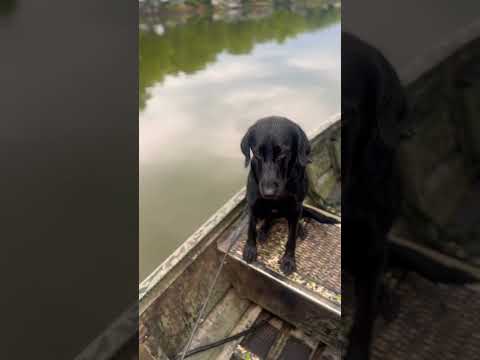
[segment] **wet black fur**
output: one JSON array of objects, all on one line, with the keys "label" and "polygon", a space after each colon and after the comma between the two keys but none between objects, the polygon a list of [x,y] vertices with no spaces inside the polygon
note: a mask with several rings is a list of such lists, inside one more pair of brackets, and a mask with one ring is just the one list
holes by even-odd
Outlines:
[{"label": "wet black fur", "polygon": [[[257,252],[256,240],[264,241],[275,218],[285,217],[288,222],[288,239],[285,252],[280,264],[281,270],[287,275],[296,270],[295,257],[296,240],[299,233],[299,221],[304,214],[324,223],[335,223],[335,220],[310,211],[304,213],[302,204],[307,193],[308,183],[305,169],[309,162],[310,150],[310,144],[303,130],[291,120],[285,118],[272,116],[259,120],[249,128],[242,140],[241,149],[245,157],[245,166],[248,166],[251,160],[251,166],[247,182],[247,204],[249,211],[249,217],[248,239],[244,249],[243,256],[244,260],[250,263],[256,260]],[[266,189],[272,186],[276,189],[275,194],[268,199],[265,195]],[[264,221],[258,233],[256,227],[260,220]],[[253,154],[253,159],[249,159],[251,150]]]},{"label": "wet black fur", "polygon": [[402,136],[402,123],[406,114],[406,102],[404,92],[396,73],[380,52],[352,35],[343,32],[342,37],[342,268],[350,273],[354,278],[356,311],[350,335],[346,360],[368,360],[369,356],[373,327],[378,308],[382,277],[387,263],[387,234],[391,228],[394,219],[398,214],[401,195],[397,172],[394,165],[397,147]]}]

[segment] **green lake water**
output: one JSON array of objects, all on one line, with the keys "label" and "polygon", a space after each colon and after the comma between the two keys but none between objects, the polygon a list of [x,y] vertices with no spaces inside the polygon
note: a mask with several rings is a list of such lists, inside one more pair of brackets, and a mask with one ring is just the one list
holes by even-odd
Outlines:
[{"label": "green lake water", "polygon": [[244,132],[256,119],[271,115],[286,116],[300,124],[307,132],[316,128],[324,121],[340,111],[340,8],[265,9],[261,11],[226,17],[212,15],[191,17],[178,22],[156,18],[141,19],[139,42],[140,107],[139,111],[140,215],[140,279],[144,278],[169,255],[210,216],[244,185],[247,171],[244,167],[239,145]]}]

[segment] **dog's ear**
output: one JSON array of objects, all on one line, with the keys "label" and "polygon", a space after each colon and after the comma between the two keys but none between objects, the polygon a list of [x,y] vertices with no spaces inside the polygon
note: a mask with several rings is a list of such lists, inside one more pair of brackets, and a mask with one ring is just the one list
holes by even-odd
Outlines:
[{"label": "dog's ear", "polygon": [[253,132],[254,132],[253,127],[250,127],[242,139],[241,144],[241,150],[245,157],[245,167],[249,167],[248,166],[250,162],[250,149],[252,144]]},{"label": "dog's ear", "polygon": [[311,151],[311,147],[308,139],[306,135],[303,130],[299,127],[297,125],[297,159],[300,165],[303,167],[312,162],[310,158]]}]

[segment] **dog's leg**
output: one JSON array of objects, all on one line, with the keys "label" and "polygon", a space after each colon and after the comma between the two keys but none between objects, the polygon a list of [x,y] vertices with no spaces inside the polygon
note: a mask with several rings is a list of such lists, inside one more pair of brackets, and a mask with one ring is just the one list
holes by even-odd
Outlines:
[{"label": "dog's leg", "polygon": [[288,229],[289,227],[288,235],[288,239],[285,252],[280,262],[280,268],[284,274],[289,275],[296,270],[295,252],[296,246],[296,241],[298,234],[298,223],[300,218],[300,214],[296,214],[288,218]]},{"label": "dog's leg", "polygon": [[301,221],[298,222],[298,231],[297,229],[298,238],[301,240],[305,240],[307,236],[306,222],[304,217],[303,222]]},{"label": "dog's leg", "polygon": [[265,218],[264,222],[263,223],[260,228],[258,235],[258,240],[261,244],[262,243],[266,242],[268,235],[273,223],[273,218],[269,216],[270,217]]},{"label": "dog's leg", "polygon": [[379,302],[379,311],[386,322],[389,323],[393,321],[398,317],[400,309],[400,304],[397,296],[395,296],[394,289],[390,287],[387,283],[383,282],[380,287]]},{"label": "dog's leg", "polygon": [[373,258],[365,259],[364,266],[355,277],[355,293],[356,305],[354,322],[349,337],[349,344],[345,360],[368,360],[369,356],[375,319],[377,314],[382,274],[383,274],[385,266],[386,258],[385,252],[383,252]]},{"label": "dog's leg", "polygon": [[256,237],[257,237],[256,224],[256,218],[250,213],[249,221],[248,236],[243,252],[243,258],[248,264],[256,260],[257,256]]}]

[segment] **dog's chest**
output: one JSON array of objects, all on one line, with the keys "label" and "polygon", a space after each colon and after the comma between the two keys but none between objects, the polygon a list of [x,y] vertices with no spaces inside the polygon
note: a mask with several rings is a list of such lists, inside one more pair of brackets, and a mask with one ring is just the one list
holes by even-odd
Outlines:
[{"label": "dog's chest", "polygon": [[288,215],[294,208],[294,204],[288,201],[258,200],[254,207],[255,215],[262,218],[267,217],[284,217]]}]

